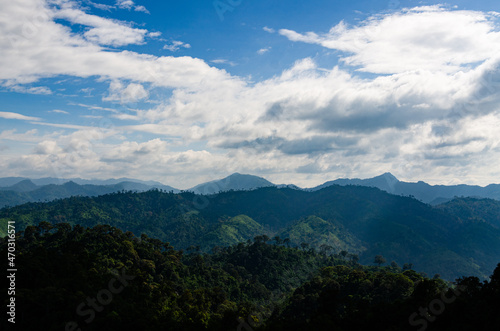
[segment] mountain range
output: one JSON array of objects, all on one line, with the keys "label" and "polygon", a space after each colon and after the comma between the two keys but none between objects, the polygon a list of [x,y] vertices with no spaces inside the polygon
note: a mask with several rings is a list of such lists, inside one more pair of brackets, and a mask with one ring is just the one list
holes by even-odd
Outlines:
[{"label": "mountain range", "polygon": [[[327,247],[336,253],[344,251],[359,257],[361,263],[371,264],[375,255],[382,255],[388,260],[400,265],[412,263],[416,270],[425,272],[430,275],[439,274],[444,278],[451,280],[464,275],[472,275],[485,279],[489,276],[500,259],[500,224],[499,220],[500,202],[495,200],[480,200],[473,198],[459,198],[435,207],[412,198],[393,195],[375,188],[350,185],[331,185],[321,189],[310,191],[287,188],[267,187],[252,190],[230,191],[209,195],[197,195],[191,192],[174,193],[155,190],[140,193],[128,191],[92,197],[73,197],[45,203],[32,203],[0,210],[0,229],[7,229],[7,221],[14,221],[19,232],[31,225],[40,226],[43,221],[54,224],[67,223],[89,227],[105,223],[140,236],[143,232],[148,236],[170,242],[176,249],[186,249],[198,246],[203,251],[209,251],[217,247],[233,245],[250,240],[263,235],[288,239],[289,245],[322,249]],[[0,236],[6,235],[0,230]]]},{"label": "mountain range", "polygon": [[[234,190],[252,190],[264,187],[287,187],[293,189],[309,191],[316,191],[332,185],[338,185],[342,186],[351,185],[374,187],[392,194],[404,196],[411,196],[425,203],[436,205],[449,201],[456,197],[473,197],[500,200],[500,184],[491,184],[485,187],[470,185],[430,185],[422,181],[416,182],[406,182],[398,180],[393,174],[387,173],[368,179],[348,179],[344,178],[333,180],[312,188],[301,188],[291,184],[275,184],[261,177],[245,174],[235,173],[227,177],[197,185],[187,190],[197,194],[207,195]],[[13,206],[28,202],[46,201],[73,196],[94,196],[122,191],[130,191],[141,192],[156,189],[177,193],[181,190],[155,181],[144,181],[127,178],[100,180],[89,180],[77,178],[68,179],[50,178],[31,179],[23,177],[6,177],[0,179],[0,208],[6,206]]]},{"label": "mountain range", "polygon": [[[13,185],[4,187],[0,187],[0,207],[10,206],[14,206],[29,202],[43,202],[75,196],[95,196],[123,191],[130,191],[141,192],[153,189],[157,189],[170,192],[178,192],[180,191],[172,187],[155,182],[144,182],[136,180],[123,179],[124,181],[117,179],[103,181],[69,180],[68,181],[52,178],[33,179],[17,178],[19,182],[12,178],[0,178],[0,183],[8,183]],[[86,183],[91,182],[95,184]]]},{"label": "mountain range", "polygon": [[392,194],[406,196],[412,196],[421,201],[432,205],[436,205],[451,200],[455,197],[470,197],[487,198],[500,200],[500,184],[491,184],[485,187],[473,185],[464,185],[466,184],[448,186],[444,185],[430,185],[422,181],[415,182],[408,182],[400,181],[390,173],[385,174],[369,179],[339,179],[327,182],[309,190],[317,190],[332,185],[353,185],[375,187]]}]

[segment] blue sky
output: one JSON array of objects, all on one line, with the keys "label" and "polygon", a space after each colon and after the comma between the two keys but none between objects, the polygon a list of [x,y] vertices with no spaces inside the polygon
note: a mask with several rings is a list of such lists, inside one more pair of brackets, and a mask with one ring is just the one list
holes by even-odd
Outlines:
[{"label": "blue sky", "polygon": [[0,1],[0,157],[1,176],[107,178],[127,177],[159,181],[182,189],[236,172],[256,174],[275,182],[311,186],[340,177],[370,177],[389,171],[402,180],[448,184],[463,183],[484,185],[499,182],[500,73],[500,5],[493,1],[455,1],[446,3],[430,1],[280,1],[266,0],[174,1],[116,0],[109,1],[43,0]]}]

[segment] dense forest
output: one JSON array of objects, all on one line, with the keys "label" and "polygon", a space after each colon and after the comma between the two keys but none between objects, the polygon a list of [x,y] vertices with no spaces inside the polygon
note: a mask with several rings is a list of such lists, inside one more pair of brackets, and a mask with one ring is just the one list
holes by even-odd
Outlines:
[{"label": "dense forest", "polygon": [[464,275],[476,276],[485,281],[494,270],[500,255],[500,230],[498,220],[499,201],[462,198],[434,207],[412,198],[392,195],[375,188],[333,185],[313,192],[271,187],[248,191],[231,191],[206,196],[185,192],[177,194],[156,190],[139,193],[125,191],[96,197],[75,197],[44,203],[30,203],[0,210],[0,236],[4,236],[7,222],[14,221],[18,230],[22,230],[31,225],[37,226],[42,220],[54,225],[61,223],[91,227],[101,224],[107,224],[138,236],[145,234],[150,237],[169,242],[178,249],[186,249],[191,246],[199,247],[201,252],[210,252],[215,247],[225,247],[238,244],[263,234],[271,238],[277,236],[286,240],[290,247],[305,245],[318,250],[322,247],[330,247],[330,254],[345,251],[358,256],[360,263],[369,264],[375,255],[382,255],[388,260],[402,265],[412,263],[415,269],[431,275],[440,274],[443,279],[452,280]]},{"label": "dense forest", "polygon": [[[446,282],[437,276],[429,278],[412,269],[411,265],[401,267],[395,262],[382,266],[385,262],[382,256],[373,257],[369,266],[358,264],[356,255],[344,251],[333,254],[324,246],[320,251],[307,246],[288,247],[289,242],[279,237],[270,238],[264,234],[242,243],[224,247],[215,247],[209,252],[201,252],[200,247],[192,246],[179,251],[167,242],[144,235],[137,236],[108,225],[99,225],[89,228],[62,222],[55,225],[43,221],[34,226],[29,226],[17,234],[17,311],[16,330],[308,330],[500,330],[500,263],[487,282],[474,277],[462,277],[452,282]],[[0,240],[0,254],[7,256],[7,238]],[[13,327],[2,318],[3,330]]]}]

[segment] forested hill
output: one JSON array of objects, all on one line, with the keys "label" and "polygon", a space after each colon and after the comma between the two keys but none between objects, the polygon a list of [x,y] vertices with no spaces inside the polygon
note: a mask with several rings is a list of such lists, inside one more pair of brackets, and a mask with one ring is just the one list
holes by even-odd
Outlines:
[{"label": "forested hill", "polygon": [[423,271],[431,275],[438,274],[447,279],[452,279],[465,275],[472,275],[484,278],[491,274],[500,256],[500,230],[483,220],[461,218],[447,210],[434,208],[409,197],[394,196],[374,188],[354,186],[340,186],[335,185],[313,192],[308,192],[284,188],[263,188],[251,191],[233,191],[207,196],[201,196],[186,192],[177,194],[154,191],[139,193],[118,193],[95,197],[76,197],[45,203],[31,203],[0,211],[0,223],[15,220],[18,231],[29,225],[45,221],[55,224],[65,222],[87,226],[108,224],[138,235],[144,233],[151,237],[168,241],[177,249],[200,246],[201,251],[210,251],[213,247],[236,244],[263,234],[269,237],[278,236],[290,245],[298,245],[306,249],[310,247],[336,252],[344,251],[358,255],[362,263],[372,263],[374,255],[383,255],[387,261],[394,261],[400,265],[412,263],[416,270]]},{"label": "forested hill", "polygon": [[[498,330],[500,323],[498,316],[500,297],[500,263],[486,283],[474,277],[463,277],[451,285],[438,278],[430,279],[410,269],[405,270],[395,265],[381,267],[361,265],[343,254],[330,255],[314,251],[288,247],[276,240],[271,244],[262,235],[252,241],[218,249],[203,255],[191,249],[187,253],[176,250],[168,243],[143,235],[139,237],[107,225],[98,225],[90,229],[59,222],[55,227],[45,221],[36,226],[30,226],[16,238],[16,266],[18,270],[16,280],[16,324],[8,323],[5,317],[0,322],[0,330],[193,330],[245,330],[254,331],[277,330],[417,330],[425,326],[429,330]],[[0,253],[5,257],[9,246],[6,238],[0,238]],[[6,307],[9,299],[5,296],[1,303]]]}]

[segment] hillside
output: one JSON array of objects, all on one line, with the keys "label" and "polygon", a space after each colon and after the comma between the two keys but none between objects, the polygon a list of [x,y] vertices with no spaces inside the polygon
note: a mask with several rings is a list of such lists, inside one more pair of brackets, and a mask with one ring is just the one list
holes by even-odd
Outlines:
[{"label": "hillside", "polygon": [[440,204],[436,208],[455,216],[464,222],[469,222],[473,221],[478,222],[484,222],[500,229],[500,201],[491,199],[463,198],[456,198],[446,203]]},{"label": "hillside", "polygon": [[177,249],[185,249],[192,245],[200,247],[202,251],[209,251],[215,246],[226,246],[250,239],[262,234],[272,237],[277,235],[289,239],[289,244],[299,246],[305,243],[318,249],[324,244],[333,247],[337,253],[341,250],[358,255],[362,263],[371,263],[375,255],[381,254],[389,261],[394,261],[400,265],[412,263],[417,270],[424,271],[430,275],[440,274],[447,279],[453,279],[462,275],[472,275],[485,278],[492,272],[500,255],[500,230],[487,223],[470,220],[464,220],[411,198],[391,195],[375,188],[333,185],[314,192],[308,192],[291,189],[270,187],[249,191],[226,192],[214,195],[202,196],[187,192],[177,194],[154,191],[139,193],[124,192],[95,197],[75,197],[43,204],[35,203],[0,210],[0,223],[15,219],[18,230],[45,220],[51,223],[67,222],[87,226],[107,224],[138,234],[144,233],[152,237],[168,241]]}]

